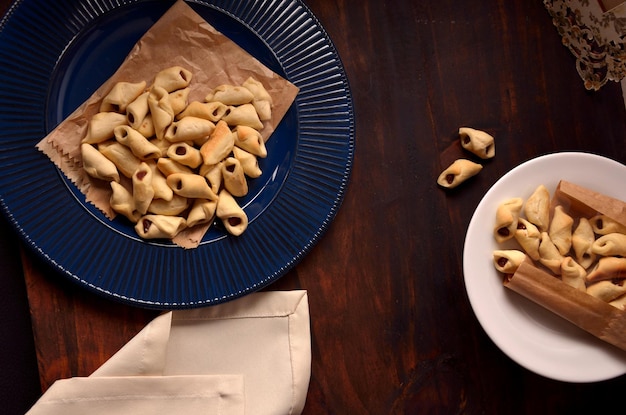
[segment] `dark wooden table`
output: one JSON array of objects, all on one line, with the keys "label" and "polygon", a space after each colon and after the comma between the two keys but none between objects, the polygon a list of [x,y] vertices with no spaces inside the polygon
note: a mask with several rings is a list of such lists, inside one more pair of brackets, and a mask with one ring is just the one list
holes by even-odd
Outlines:
[{"label": "dark wooden table", "polygon": [[[568,150],[593,152],[626,163],[626,113],[620,84],[611,82],[595,93],[586,90],[575,69],[573,55],[563,46],[542,1],[485,0],[480,2],[455,1],[304,0],[331,36],[343,62],[352,88],[356,118],[356,151],[350,185],[339,213],[323,238],[300,264],[268,289],[306,289],[309,293],[312,336],[312,374],[305,414],[520,413],[569,413],[597,408],[598,402],[614,402],[626,389],[626,376],[592,384],[573,384],[547,379],[522,368],[499,350],[484,332],[470,308],[463,281],[462,256],[465,232],[474,210],[486,191],[505,173],[523,161],[550,152]],[[64,280],[24,248],[22,258],[42,390],[60,378],[89,375],[157,314],[101,299]],[[436,186],[437,175],[460,153],[456,132],[463,125],[485,130],[496,136],[497,154],[476,177],[451,193]]]}]

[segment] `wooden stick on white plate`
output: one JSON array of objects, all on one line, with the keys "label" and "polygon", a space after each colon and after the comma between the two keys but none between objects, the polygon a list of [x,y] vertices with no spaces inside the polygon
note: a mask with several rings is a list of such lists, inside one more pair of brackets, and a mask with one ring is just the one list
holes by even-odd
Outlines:
[{"label": "wooden stick on white plate", "polygon": [[598,213],[605,215],[623,225],[626,226],[626,202],[594,191],[564,180],[560,180],[554,195],[554,203],[570,204],[572,209],[590,217]]},{"label": "wooden stick on white plate", "polygon": [[607,303],[568,285],[558,278],[535,266],[530,259],[526,259],[517,269],[514,274],[508,274],[504,280],[504,286],[527,298],[550,311],[558,315],[597,337],[621,349],[626,351],[626,312],[612,306]]}]

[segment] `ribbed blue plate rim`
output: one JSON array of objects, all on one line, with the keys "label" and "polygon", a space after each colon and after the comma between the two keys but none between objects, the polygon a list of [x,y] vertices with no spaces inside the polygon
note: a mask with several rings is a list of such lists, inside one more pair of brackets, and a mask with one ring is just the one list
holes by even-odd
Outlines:
[{"label": "ribbed blue plate rim", "polygon": [[90,26],[128,9],[136,10],[173,3],[150,0],[76,0],[60,3],[41,0],[17,0],[0,21],[0,81],[4,85],[0,97],[0,205],[3,212],[25,245],[50,265],[52,270],[91,291],[116,301],[143,308],[178,309],[212,305],[232,300],[265,287],[284,275],[302,260],[327,230],[343,201],[351,172],[355,148],[354,113],[349,83],[341,60],[328,34],[307,6],[301,0],[229,1],[188,1],[202,15],[223,17],[236,23],[225,24],[223,33],[234,40],[250,38],[252,44],[263,44],[268,50],[249,50],[256,58],[276,65],[275,70],[301,89],[277,134],[297,134],[295,152],[286,151],[286,164],[275,166],[284,176],[277,191],[261,200],[265,204],[242,237],[218,237],[191,250],[140,241],[94,219],[55,167],[35,146],[48,132],[46,103],[51,93],[50,80],[57,72],[67,50],[75,46]]}]

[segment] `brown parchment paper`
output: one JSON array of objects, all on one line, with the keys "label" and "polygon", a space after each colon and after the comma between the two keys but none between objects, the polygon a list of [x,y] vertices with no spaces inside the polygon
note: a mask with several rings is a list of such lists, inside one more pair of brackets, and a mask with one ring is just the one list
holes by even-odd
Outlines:
[{"label": "brown parchment paper", "polygon": [[595,336],[626,351],[626,313],[584,292],[571,287],[552,275],[534,265],[531,260],[527,259],[520,265],[515,273],[504,280],[504,286],[514,291],[567,320]]},{"label": "brown parchment paper", "polygon": [[584,216],[591,217],[597,214],[602,214],[625,226],[626,226],[626,204],[622,201],[567,181],[561,180],[558,185],[553,198],[553,204],[560,204],[568,207],[570,211]]},{"label": "brown parchment paper", "polygon": [[[190,86],[189,101],[204,101],[204,97],[214,88],[223,84],[241,85],[250,75],[263,84],[273,99],[272,119],[266,122],[262,134],[265,140],[269,138],[295,99],[299,90],[296,86],[272,71],[209,24],[189,6],[183,0],[179,0],[143,35],[115,73],[86,101],[37,144],[37,148],[48,156],[60,169],[86,196],[86,200],[92,203],[111,219],[116,216],[109,205],[111,190],[108,183],[92,178],[83,171],[80,150],[81,139],[86,135],[89,119],[98,112],[101,100],[118,81],[135,82],[146,81],[150,86],[158,71],[178,64],[193,73]],[[187,248],[197,247],[208,226],[183,231],[173,242]]]}]

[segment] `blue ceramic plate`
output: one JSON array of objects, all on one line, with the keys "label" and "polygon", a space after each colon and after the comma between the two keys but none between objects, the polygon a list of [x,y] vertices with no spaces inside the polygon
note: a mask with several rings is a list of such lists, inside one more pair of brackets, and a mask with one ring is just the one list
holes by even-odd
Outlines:
[{"label": "blue ceramic plate", "polygon": [[266,1],[196,1],[188,4],[207,21],[277,73],[301,88],[298,97],[268,142],[268,158],[261,161],[263,176],[250,181],[250,194],[241,201],[251,223],[241,237],[228,236],[218,224],[209,231],[198,248],[187,251],[170,243],[145,242],[137,238],[131,226],[123,218],[110,221],[85,201],[81,192],[34,146],[99,87],[116,70],[135,43],[174,2],[168,1],[75,0],[71,1],[25,0],[14,3],[0,23],[0,142],[0,201],[2,209],[27,245],[47,261],[55,270],[89,289],[113,299],[141,307],[167,309],[196,307],[224,302],[263,288],[286,273],[303,258],[325,231],[340,206],[350,174],[354,148],[354,123],[351,95],[343,67],[330,39],[308,8],[298,0]]}]

